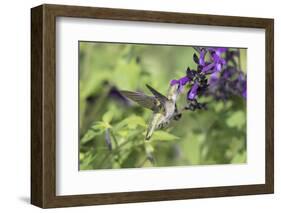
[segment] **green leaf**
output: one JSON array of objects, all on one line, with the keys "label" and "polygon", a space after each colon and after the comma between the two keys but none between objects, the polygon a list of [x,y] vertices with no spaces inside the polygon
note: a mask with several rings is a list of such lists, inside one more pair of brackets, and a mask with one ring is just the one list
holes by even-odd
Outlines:
[{"label": "green leaf", "polygon": [[219,103],[215,104],[214,108],[216,112],[219,112],[223,110],[224,108],[224,103],[222,102],[217,102]]},{"label": "green leaf", "polygon": [[145,122],[143,118],[138,116],[131,116],[127,121],[128,128],[133,129],[134,129],[138,126],[142,126],[144,127],[146,126]]},{"label": "green leaf", "polygon": [[[186,142],[182,144],[182,148],[184,156],[187,158],[190,163],[191,164],[195,165],[200,163],[200,155],[203,156],[204,156],[203,152],[201,155],[200,151],[201,143],[205,140],[205,136],[204,136],[200,134],[189,133],[191,134],[187,134],[186,141]],[[204,151],[205,153],[205,156],[208,151],[207,147],[206,146]]]},{"label": "green leaf", "polygon": [[92,125],[90,129],[85,133],[80,142],[82,143],[82,144],[87,142],[91,140],[98,135],[99,135],[103,134],[106,128],[108,128],[108,124],[107,124],[103,122],[97,122],[93,125]]},{"label": "green leaf", "polygon": [[245,151],[240,154],[235,155],[233,159],[232,158],[231,163],[235,164],[236,162],[236,164],[239,163],[246,163],[246,152]]},{"label": "green leaf", "polygon": [[145,145],[145,150],[147,154],[153,153],[154,151],[154,149],[152,145],[148,142],[146,142]]},{"label": "green leaf", "polygon": [[239,129],[242,129],[246,121],[246,117],[244,112],[240,110],[241,111],[234,112],[226,121],[227,125],[230,127],[235,127]]},{"label": "green leaf", "polygon": [[113,117],[113,112],[111,111],[109,111],[105,113],[102,118],[103,122],[108,123],[108,124],[112,121]]},{"label": "green leaf", "polygon": [[80,81],[80,98],[83,99],[84,99],[90,95],[94,95],[98,93],[102,88],[103,82],[108,79],[112,76],[112,73],[109,71],[111,70],[100,70],[98,73],[97,71],[94,78],[88,78],[87,81]]},{"label": "green leaf", "polygon": [[91,155],[90,153],[86,153],[85,155],[84,153],[82,160],[80,157],[80,170],[83,170],[92,169],[91,166],[92,162],[95,160],[95,156]]},{"label": "green leaf", "polygon": [[117,131],[117,134],[123,138],[126,138],[128,136],[129,132],[126,130],[121,130]]},{"label": "green leaf", "polygon": [[159,130],[154,132],[151,140],[156,141],[170,141],[177,140],[180,138],[170,133],[160,130]]},{"label": "green leaf", "polygon": [[122,168],[133,168],[137,166],[137,163],[139,159],[138,160],[139,154],[140,153],[136,150],[132,150],[128,155],[127,157],[126,155],[126,159],[123,160],[122,164]]},{"label": "green leaf", "polygon": [[134,129],[138,127],[136,126],[146,127],[146,125],[144,119],[142,117],[134,115],[131,116],[118,123],[115,127],[116,129],[120,129],[126,126],[130,129]]},{"label": "green leaf", "polygon": [[79,156],[80,161],[83,161],[84,157],[85,159],[85,154],[81,152],[80,151]]}]

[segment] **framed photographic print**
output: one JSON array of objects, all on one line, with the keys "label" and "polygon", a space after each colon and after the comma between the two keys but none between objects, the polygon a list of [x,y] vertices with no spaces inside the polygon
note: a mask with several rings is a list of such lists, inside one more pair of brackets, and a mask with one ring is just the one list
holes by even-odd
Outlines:
[{"label": "framed photographic print", "polygon": [[57,5],[42,5],[31,9],[31,96],[32,123],[31,160],[31,203],[42,208],[169,200],[273,193],[274,189],[274,83],[274,23],[272,19],[191,14]]}]

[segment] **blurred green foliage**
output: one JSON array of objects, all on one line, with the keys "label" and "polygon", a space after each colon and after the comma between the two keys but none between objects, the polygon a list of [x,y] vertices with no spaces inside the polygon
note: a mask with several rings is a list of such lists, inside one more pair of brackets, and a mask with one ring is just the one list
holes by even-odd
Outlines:
[{"label": "blurred green foliage", "polygon": [[[87,42],[79,42],[79,91],[80,140],[79,144],[80,152],[80,170],[96,169],[129,168],[158,166],[175,166],[244,163],[246,162],[246,102],[242,98],[234,97],[227,101],[216,101],[211,98],[202,97],[203,101],[208,101],[208,110],[196,111],[186,111],[179,121],[173,121],[168,129],[156,131],[148,144],[143,141],[149,119],[152,113],[151,111],[131,102],[129,103],[114,93],[119,89],[150,93],[144,84],[149,84],[165,95],[171,79],[175,79],[183,76],[187,65],[191,68],[197,68],[192,59],[194,48],[185,46],[171,46],[101,43]],[[240,49],[241,55],[240,62],[243,70],[246,71],[246,50]],[[153,154],[154,164],[149,160],[146,153],[148,148]],[[186,102],[184,93],[178,102],[179,107]]]}]

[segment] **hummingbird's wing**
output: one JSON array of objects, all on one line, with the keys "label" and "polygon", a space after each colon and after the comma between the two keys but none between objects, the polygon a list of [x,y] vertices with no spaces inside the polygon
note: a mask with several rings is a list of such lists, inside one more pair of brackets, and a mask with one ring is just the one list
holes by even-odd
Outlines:
[{"label": "hummingbird's wing", "polygon": [[161,103],[157,98],[150,96],[144,94],[140,92],[122,91],[120,91],[121,94],[132,100],[136,102],[143,107],[150,109],[155,112],[157,112],[162,108]]},{"label": "hummingbird's wing", "polygon": [[170,100],[165,96],[160,93],[149,85],[147,83],[146,86],[148,88],[158,101],[160,101],[160,102],[164,107],[165,105],[165,103]]}]

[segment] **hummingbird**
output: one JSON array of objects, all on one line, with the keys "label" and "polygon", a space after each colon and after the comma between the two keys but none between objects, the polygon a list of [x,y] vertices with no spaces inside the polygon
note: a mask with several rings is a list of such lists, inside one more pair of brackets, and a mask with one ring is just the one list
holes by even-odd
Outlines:
[{"label": "hummingbird", "polygon": [[167,96],[163,95],[159,92],[150,86],[151,85],[145,84],[152,94],[152,96],[150,96],[140,92],[125,91],[125,90],[120,91],[121,94],[126,97],[137,103],[141,106],[148,109],[152,110],[153,112],[152,116],[148,125],[146,134],[145,139],[147,142],[151,137],[154,131],[155,130],[165,128],[168,126],[171,120],[178,120],[181,116],[177,108],[176,101],[178,96],[180,92],[179,93],[178,85],[171,85],[168,90]]}]

